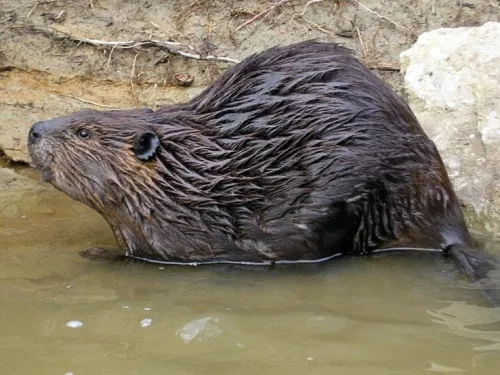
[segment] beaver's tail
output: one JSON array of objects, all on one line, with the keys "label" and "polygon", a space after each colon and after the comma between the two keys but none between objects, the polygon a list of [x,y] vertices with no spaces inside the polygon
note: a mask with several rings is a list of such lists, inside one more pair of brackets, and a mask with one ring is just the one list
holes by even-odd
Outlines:
[{"label": "beaver's tail", "polygon": [[473,282],[480,284],[481,289],[484,294],[496,307],[500,307],[500,280],[493,280],[491,273],[495,270],[500,271],[500,261],[484,251],[480,251],[471,247],[464,245],[451,245],[445,250],[445,255],[453,261],[461,271],[465,275]]}]

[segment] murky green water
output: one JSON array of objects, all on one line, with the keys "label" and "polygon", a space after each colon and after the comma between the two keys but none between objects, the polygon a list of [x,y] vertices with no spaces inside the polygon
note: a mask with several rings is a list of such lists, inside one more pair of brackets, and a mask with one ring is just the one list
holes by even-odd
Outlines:
[{"label": "murky green water", "polygon": [[127,374],[337,374],[375,375],[408,374],[500,374],[500,309],[488,307],[481,294],[461,278],[452,266],[435,257],[393,256],[370,259],[346,259],[315,267],[271,270],[247,270],[231,267],[165,267],[136,263],[120,263],[82,259],[77,251],[90,246],[115,244],[112,234],[102,219],[85,207],[46,186],[38,191],[5,183],[0,196],[0,375],[27,374],[73,375]]}]

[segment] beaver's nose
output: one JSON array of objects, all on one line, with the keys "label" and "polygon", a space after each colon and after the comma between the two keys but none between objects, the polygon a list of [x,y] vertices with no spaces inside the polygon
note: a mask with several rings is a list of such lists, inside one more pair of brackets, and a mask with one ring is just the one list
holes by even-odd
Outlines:
[{"label": "beaver's nose", "polygon": [[32,125],[31,129],[30,129],[28,137],[28,142],[33,143],[39,140],[43,135],[46,131],[47,126],[45,121],[41,121]]}]

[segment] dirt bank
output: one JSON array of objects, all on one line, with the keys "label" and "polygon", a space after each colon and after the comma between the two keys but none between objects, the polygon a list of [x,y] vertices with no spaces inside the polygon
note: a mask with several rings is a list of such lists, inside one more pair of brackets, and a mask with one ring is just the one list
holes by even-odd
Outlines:
[{"label": "dirt bank", "polygon": [[[252,53],[280,43],[284,44],[311,38],[341,43],[353,49],[366,64],[378,72],[399,91],[402,83],[398,59],[399,53],[409,47],[420,33],[434,28],[478,25],[490,20],[500,20],[500,3],[496,0],[423,0],[359,1],[355,0],[291,1],[227,1],[209,0],[187,1],[160,1],[74,0],[7,1],[0,2],[0,148],[13,160],[27,160],[25,139],[28,127],[35,121],[86,107],[103,109],[145,106],[153,107],[187,99],[198,92],[232,63]],[[195,77],[194,85],[187,89],[177,86],[173,74],[185,71]]]}]

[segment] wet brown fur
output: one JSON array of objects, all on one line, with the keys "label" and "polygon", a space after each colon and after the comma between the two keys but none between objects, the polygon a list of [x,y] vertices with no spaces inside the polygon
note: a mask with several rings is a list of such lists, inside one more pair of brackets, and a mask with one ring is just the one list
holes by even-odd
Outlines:
[{"label": "wet brown fur", "polygon": [[[435,145],[425,134],[407,104],[345,49],[335,44],[308,41],[288,46],[273,48],[251,56],[228,70],[208,88],[190,102],[157,110],[103,111],[84,111],[44,122],[42,139],[29,145],[33,162],[56,187],[98,211],[112,227],[120,244],[128,255],[159,261],[263,261],[316,259],[336,254],[366,254],[376,249],[404,246],[446,249],[453,245],[468,246],[471,242],[461,209]],[[133,152],[134,137],[145,132],[154,132],[162,143],[151,161],[140,161]],[[90,138],[83,140],[74,135],[83,128],[90,132]]]}]

